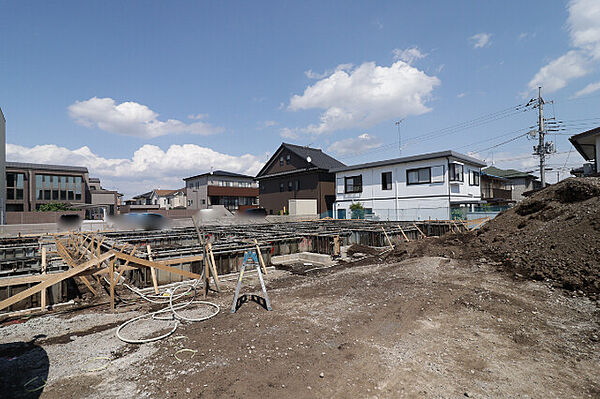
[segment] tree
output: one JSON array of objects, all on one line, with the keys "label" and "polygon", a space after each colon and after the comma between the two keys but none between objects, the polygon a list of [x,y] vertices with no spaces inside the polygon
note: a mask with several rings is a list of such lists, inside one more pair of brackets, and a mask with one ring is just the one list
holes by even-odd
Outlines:
[{"label": "tree", "polygon": [[363,219],[364,217],[365,210],[363,206],[360,202],[353,202],[349,207],[352,213],[351,218],[354,219]]},{"label": "tree", "polygon": [[63,211],[67,211],[72,210],[69,206],[69,204],[56,202],[51,202],[53,203],[49,203],[40,205],[39,211],[42,212],[50,212]]}]

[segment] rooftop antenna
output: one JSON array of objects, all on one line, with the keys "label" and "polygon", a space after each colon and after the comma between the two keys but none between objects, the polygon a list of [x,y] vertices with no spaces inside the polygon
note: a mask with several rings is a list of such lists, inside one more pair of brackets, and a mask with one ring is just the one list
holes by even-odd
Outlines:
[{"label": "rooftop antenna", "polygon": [[397,125],[398,135],[398,143],[399,155],[401,155],[401,139],[400,124],[406,119],[404,118],[403,118],[398,121],[395,122],[396,127]]}]

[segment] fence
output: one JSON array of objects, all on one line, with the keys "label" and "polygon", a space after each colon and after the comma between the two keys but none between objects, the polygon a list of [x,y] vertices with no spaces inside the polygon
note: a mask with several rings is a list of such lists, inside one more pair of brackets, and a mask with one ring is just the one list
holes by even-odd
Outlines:
[{"label": "fence", "polygon": [[509,208],[508,206],[475,206],[472,211],[469,207],[434,207],[430,208],[426,207],[397,209],[376,209],[366,208],[362,210],[352,211],[348,211],[344,209],[339,209],[335,218],[340,219],[361,219],[377,221],[414,221],[437,220],[472,220],[484,218],[493,218],[502,211]]}]

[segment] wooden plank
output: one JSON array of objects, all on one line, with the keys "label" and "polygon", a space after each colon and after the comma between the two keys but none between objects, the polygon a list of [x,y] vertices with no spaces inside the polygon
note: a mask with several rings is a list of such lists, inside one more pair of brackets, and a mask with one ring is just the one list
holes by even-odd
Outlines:
[{"label": "wooden plank", "polygon": [[417,223],[413,223],[414,226],[425,239],[427,237],[416,224]]},{"label": "wooden plank", "polygon": [[0,278],[0,287],[5,287],[25,284],[38,283],[44,281],[52,276],[54,274],[48,274],[44,275],[35,275],[18,277],[4,278]]},{"label": "wooden plank", "polygon": [[262,270],[266,277],[267,273],[266,266],[262,256],[262,252],[261,251],[257,240],[255,238],[254,241],[255,244],[258,257],[261,267]]},{"label": "wooden plank", "polygon": [[[159,294],[156,271],[154,267],[151,267],[151,275],[154,288],[155,292],[155,294]],[[147,252],[149,261],[153,262],[153,259],[150,244],[147,244]]]},{"label": "wooden plank", "polygon": [[215,262],[214,255],[212,249],[212,245],[210,242],[208,245],[210,259],[211,261],[210,268],[212,272],[213,278],[217,292],[220,292],[218,275]]},{"label": "wooden plank", "polygon": [[[47,270],[47,249],[46,247],[42,247],[41,254],[41,264],[42,274],[46,276]],[[45,287],[41,292],[41,308],[42,310],[46,310],[47,302],[47,290]]]},{"label": "wooden plank", "polygon": [[390,247],[393,251],[394,247],[386,231],[382,225],[381,227],[388,242]]},{"label": "wooden plank", "polygon": [[114,271],[114,262],[110,262],[108,269],[109,269],[110,293],[110,303],[111,311],[115,310],[115,292]]},{"label": "wooden plank", "polygon": [[128,261],[134,264],[141,266],[150,267],[154,267],[158,269],[176,274],[192,279],[200,279],[203,277],[201,275],[176,268],[164,265],[160,263],[156,262],[151,262],[147,260],[130,255],[113,251],[111,252],[116,258]]},{"label": "wooden plank", "polygon": [[411,242],[410,241],[409,239],[400,225],[396,226],[398,227],[403,236],[407,242]]},{"label": "wooden plank", "polygon": [[47,288],[59,282],[76,275],[90,268],[98,265],[108,259],[115,255],[112,253],[106,253],[97,258],[93,259],[59,274],[53,275],[44,281],[30,288],[8,298],[0,302],[0,310],[4,309],[26,298],[39,292],[43,289]]}]

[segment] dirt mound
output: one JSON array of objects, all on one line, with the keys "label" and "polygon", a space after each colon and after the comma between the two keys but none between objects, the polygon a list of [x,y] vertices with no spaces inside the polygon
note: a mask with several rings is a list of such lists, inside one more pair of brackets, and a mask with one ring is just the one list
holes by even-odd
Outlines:
[{"label": "dirt mound", "polygon": [[470,260],[478,260],[483,258],[501,263],[503,269],[537,280],[549,279],[562,288],[587,294],[594,299],[600,298],[600,178],[570,178],[536,193],[513,208],[503,212],[478,231],[461,234],[450,234],[437,238],[432,238],[409,243],[408,248],[409,256],[442,256]]},{"label": "dirt mound", "polygon": [[369,255],[377,256],[380,255],[385,248],[381,248],[368,246],[360,244],[352,244],[348,249],[348,255],[352,256],[356,253],[361,253]]},{"label": "dirt mound", "polygon": [[600,294],[600,178],[571,178],[540,191],[513,208],[504,212],[491,221],[478,232],[478,237],[484,249],[491,252],[509,268],[535,279],[551,279],[557,282],[563,287],[570,290],[579,290],[592,294]]}]

